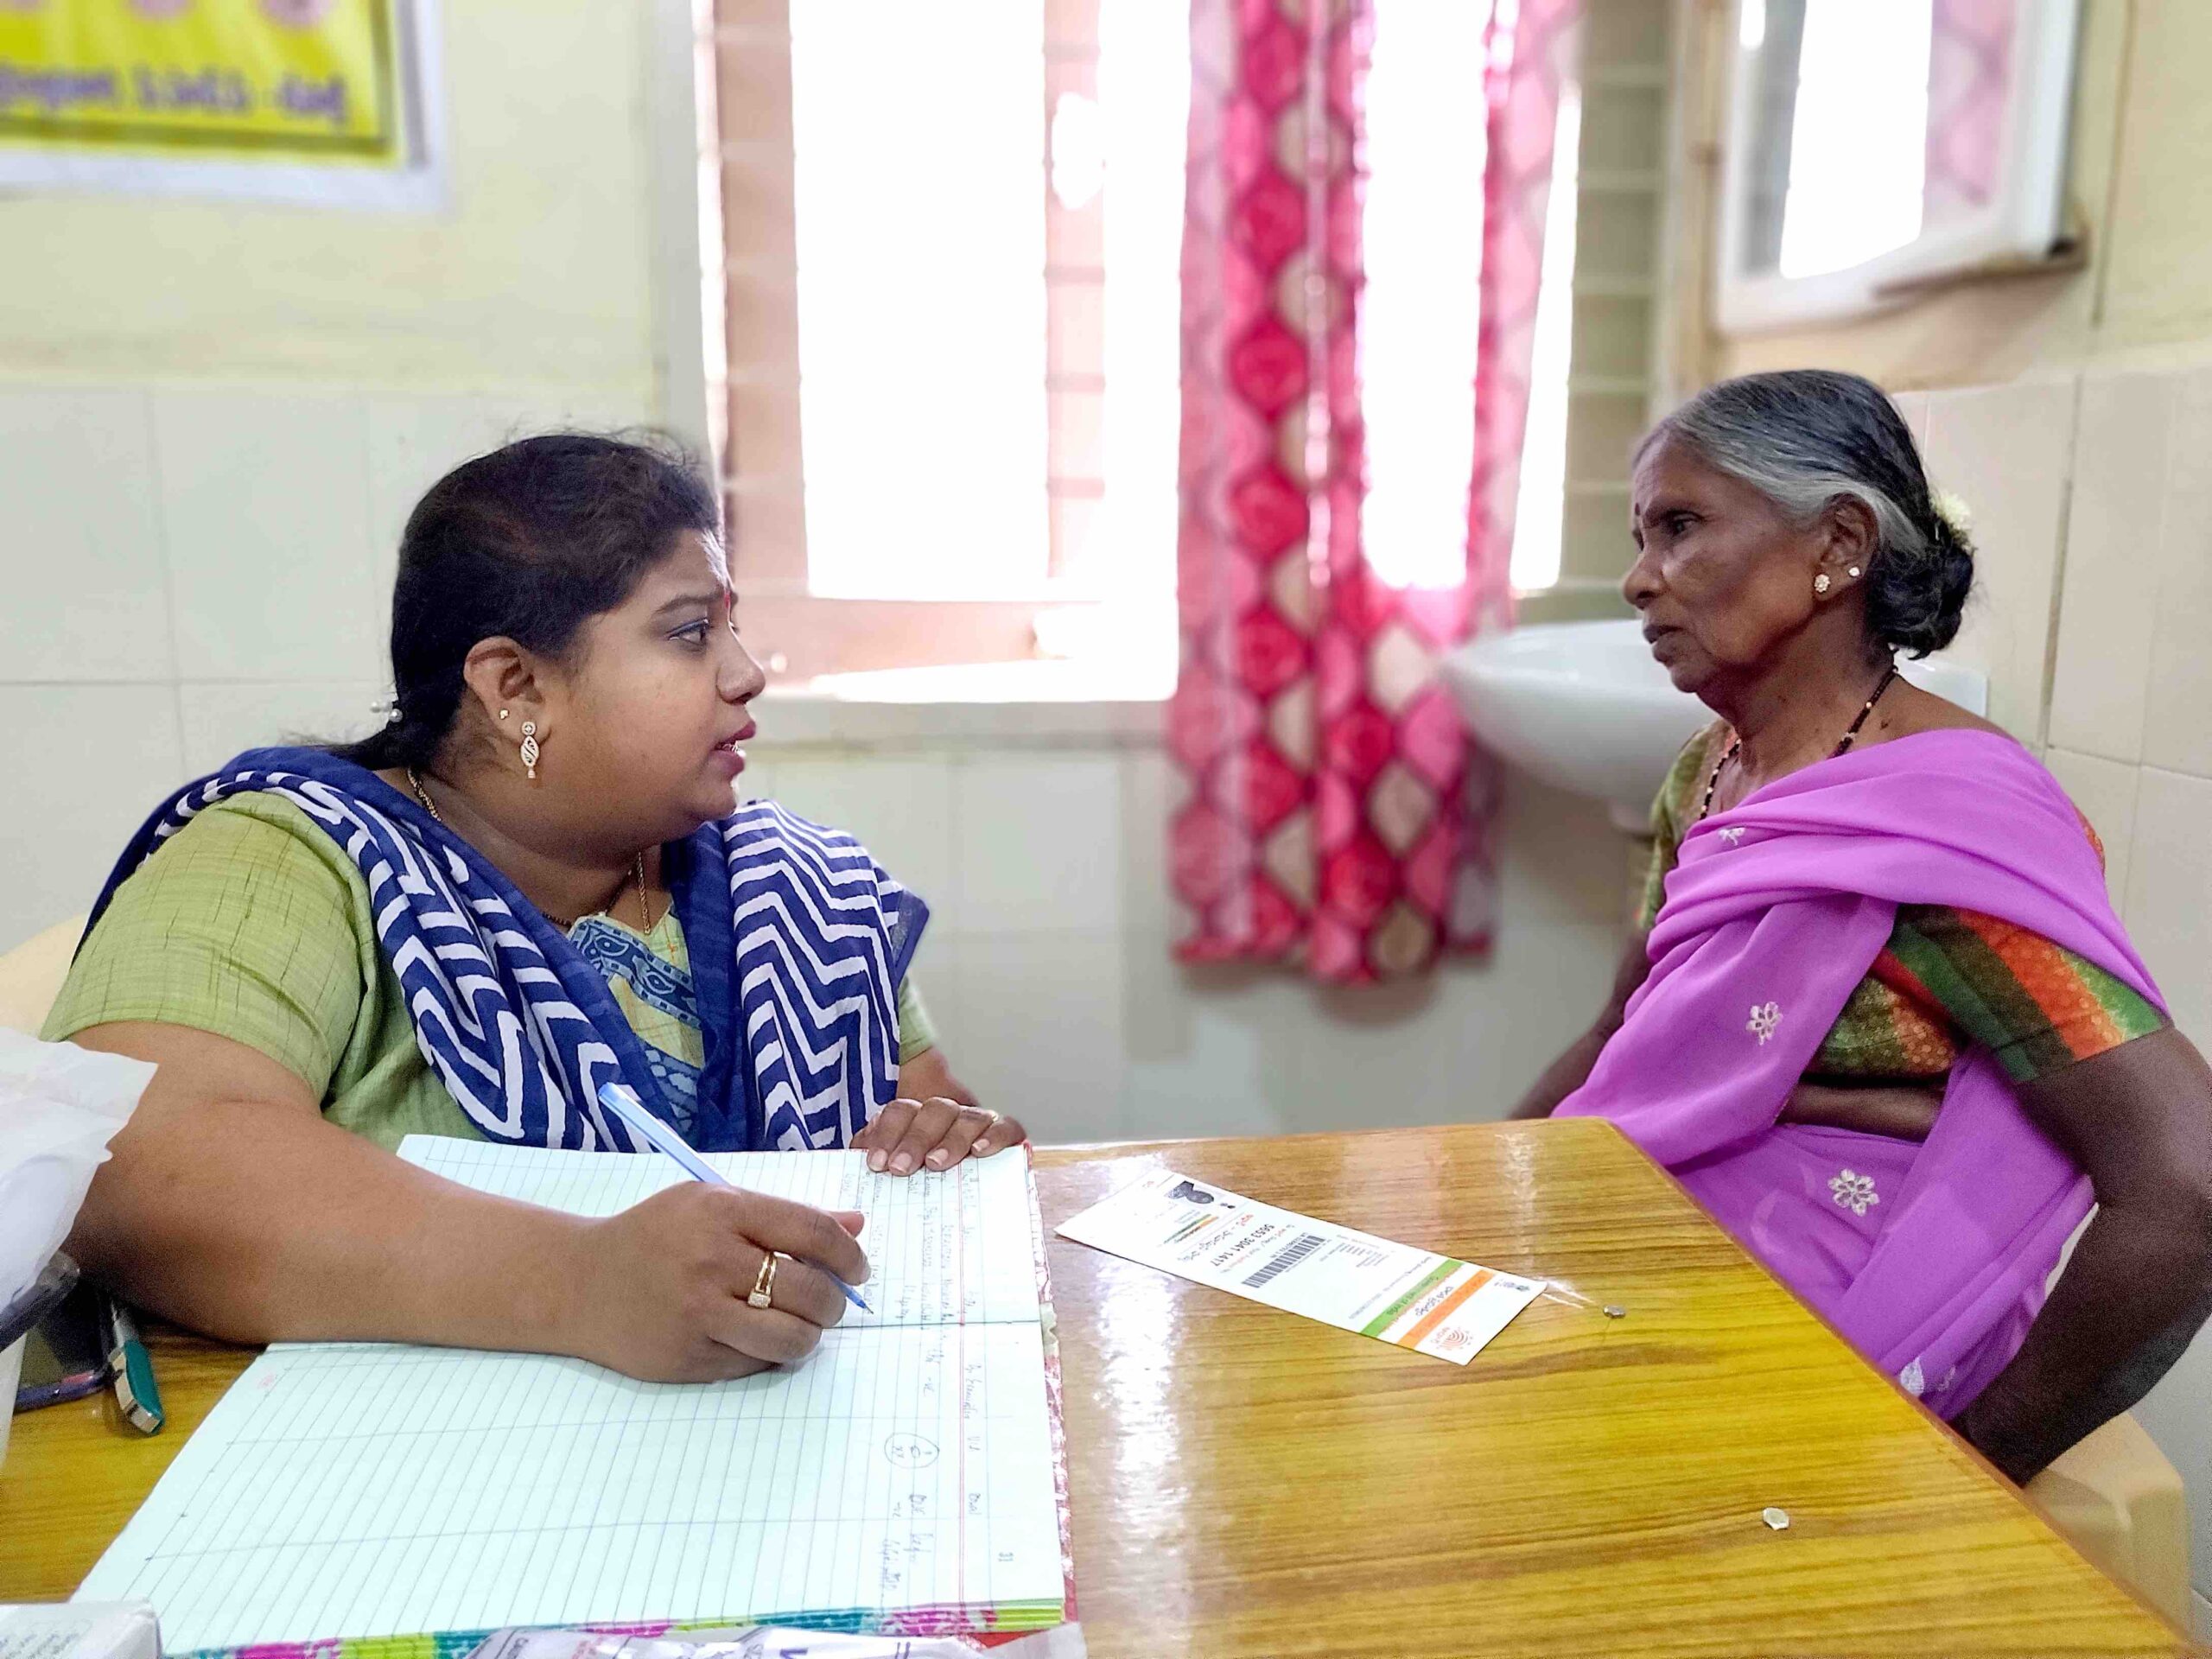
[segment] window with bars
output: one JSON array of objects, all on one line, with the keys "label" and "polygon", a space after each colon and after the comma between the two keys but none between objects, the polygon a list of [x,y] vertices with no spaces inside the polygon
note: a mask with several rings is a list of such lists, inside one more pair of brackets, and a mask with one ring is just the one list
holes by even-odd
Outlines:
[{"label": "window with bars", "polygon": [[1055,0],[1043,6],[916,7],[899,0],[721,0],[715,21],[714,59],[728,379],[723,462],[741,594],[789,675],[924,663],[1003,659],[1107,631],[1134,648],[1172,652],[1179,244],[1188,48],[1179,8],[1147,0]]},{"label": "window with bars", "polygon": [[[739,584],[750,626],[782,676],[1069,653],[1173,661],[1181,201],[1189,79],[1186,8],[1176,0],[1043,0],[1042,4],[914,5],[905,0],[715,0],[702,92],[715,105],[705,180],[728,363],[721,447]],[[1371,488],[1363,518],[1370,557],[1395,580],[1446,579],[1462,552],[1471,431],[1483,160],[1479,69],[1485,6],[1378,0],[1370,108],[1366,321],[1362,355]],[[1570,110],[1548,249],[1537,376],[1514,575],[1519,586],[1545,587],[1558,572],[1574,210]]]}]

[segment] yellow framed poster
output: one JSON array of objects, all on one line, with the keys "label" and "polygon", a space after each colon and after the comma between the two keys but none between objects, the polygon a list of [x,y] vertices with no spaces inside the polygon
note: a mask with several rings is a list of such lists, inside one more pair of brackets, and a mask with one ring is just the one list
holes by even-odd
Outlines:
[{"label": "yellow framed poster", "polygon": [[243,195],[357,207],[434,207],[442,200],[431,0],[0,0],[0,185]]}]

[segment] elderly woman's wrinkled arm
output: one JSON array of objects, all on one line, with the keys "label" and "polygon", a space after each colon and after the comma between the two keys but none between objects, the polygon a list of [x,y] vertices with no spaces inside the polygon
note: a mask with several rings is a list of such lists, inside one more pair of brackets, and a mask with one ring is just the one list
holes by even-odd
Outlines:
[{"label": "elderly woman's wrinkled arm", "polygon": [[1954,1424],[2009,1478],[2024,1483],[2088,1432],[2138,1402],[2169,1369],[2212,1311],[2212,1068],[2181,1033],[2170,1029],[2132,1041],[2020,1087],[2019,1100],[2033,1121],[2076,1159],[2091,1177],[2099,1209],[2016,1357]]}]

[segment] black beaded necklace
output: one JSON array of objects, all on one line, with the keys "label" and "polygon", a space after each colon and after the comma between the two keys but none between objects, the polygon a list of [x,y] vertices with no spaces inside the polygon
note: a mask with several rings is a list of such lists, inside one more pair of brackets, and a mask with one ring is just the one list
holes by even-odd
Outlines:
[{"label": "black beaded necklace", "polygon": [[[1899,672],[1893,659],[1878,684],[1832,753],[1831,759],[1840,757],[1850,750],[1876,705]],[[1696,822],[1701,823],[1709,815],[1719,777],[1729,762],[1736,758],[1743,744],[1740,735],[1735,735],[1710,774]]]}]

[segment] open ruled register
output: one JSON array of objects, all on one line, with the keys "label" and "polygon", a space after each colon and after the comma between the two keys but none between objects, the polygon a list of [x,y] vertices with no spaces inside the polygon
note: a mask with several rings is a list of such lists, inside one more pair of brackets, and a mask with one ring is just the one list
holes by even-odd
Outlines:
[{"label": "open ruled register", "polygon": [[[714,1154],[707,1160],[735,1185],[820,1206],[864,1211],[870,1313],[852,1309],[804,1363],[735,1382],[702,1385],[644,1383],[578,1359],[375,1344],[277,1344],[255,1360],[222,1399],[79,1589],[79,1599],[153,1603],[170,1654],[436,1632],[452,1636],[512,1625],[769,1624],[912,1635],[1037,1629],[1064,1618],[1068,1589],[1064,1447],[1036,1201],[1025,1149],[907,1179],[870,1173],[860,1152]],[[562,1152],[413,1135],[400,1155],[448,1178],[491,1192],[585,1215],[610,1215],[686,1177],[659,1155]]]}]

